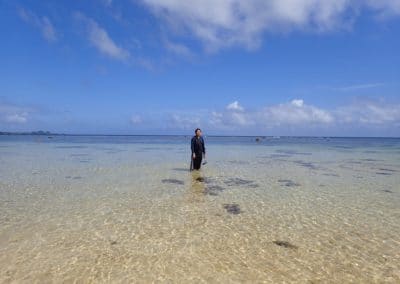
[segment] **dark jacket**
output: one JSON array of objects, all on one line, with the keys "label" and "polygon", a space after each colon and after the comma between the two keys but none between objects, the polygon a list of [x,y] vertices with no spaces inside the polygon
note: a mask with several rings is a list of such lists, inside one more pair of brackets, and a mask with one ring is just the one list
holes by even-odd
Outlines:
[{"label": "dark jacket", "polygon": [[191,140],[191,150],[192,154],[194,153],[197,155],[201,155],[203,152],[205,155],[205,148],[204,141],[202,137],[197,138],[197,136],[194,136]]}]

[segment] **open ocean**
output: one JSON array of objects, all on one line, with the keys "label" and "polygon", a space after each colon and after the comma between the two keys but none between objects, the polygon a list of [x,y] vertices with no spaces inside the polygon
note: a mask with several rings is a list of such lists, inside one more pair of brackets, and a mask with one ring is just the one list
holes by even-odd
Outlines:
[{"label": "open ocean", "polygon": [[0,136],[0,283],[19,282],[33,283],[60,282],[209,282],[223,283],[246,282],[271,282],[400,283],[400,138],[334,138],[266,137],[257,142],[255,137],[205,137],[208,163],[198,172],[189,172],[191,136],[51,136]]}]

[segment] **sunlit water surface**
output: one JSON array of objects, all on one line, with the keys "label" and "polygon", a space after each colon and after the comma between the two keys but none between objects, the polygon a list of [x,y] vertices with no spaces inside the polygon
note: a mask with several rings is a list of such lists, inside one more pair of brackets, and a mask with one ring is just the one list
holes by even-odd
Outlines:
[{"label": "sunlit water surface", "polygon": [[0,282],[151,282],[338,282],[377,282],[400,283],[400,139],[304,138],[263,138],[257,143],[254,137],[206,137],[207,163],[200,172],[189,172],[189,137],[140,137],[0,136]]}]

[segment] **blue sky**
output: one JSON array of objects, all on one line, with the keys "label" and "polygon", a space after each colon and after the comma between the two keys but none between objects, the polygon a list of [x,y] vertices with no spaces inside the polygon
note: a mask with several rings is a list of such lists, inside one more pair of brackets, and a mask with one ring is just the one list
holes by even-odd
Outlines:
[{"label": "blue sky", "polygon": [[193,128],[200,127],[208,134],[267,135],[400,136],[400,0],[325,0],[248,0],[195,0],[191,1],[163,0],[26,1],[0,0],[0,31],[2,38],[0,49],[0,131],[28,131],[41,129],[64,133],[145,134],[175,134],[192,133]]}]

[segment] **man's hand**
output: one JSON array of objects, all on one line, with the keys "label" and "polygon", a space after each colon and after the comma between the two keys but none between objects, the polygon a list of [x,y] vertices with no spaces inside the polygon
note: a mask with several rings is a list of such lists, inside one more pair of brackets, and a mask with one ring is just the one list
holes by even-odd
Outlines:
[{"label": "man's hand", "polygon": [[193,153],[192,156],[193,159],[197,158],[196,157],[195,153]]}]

